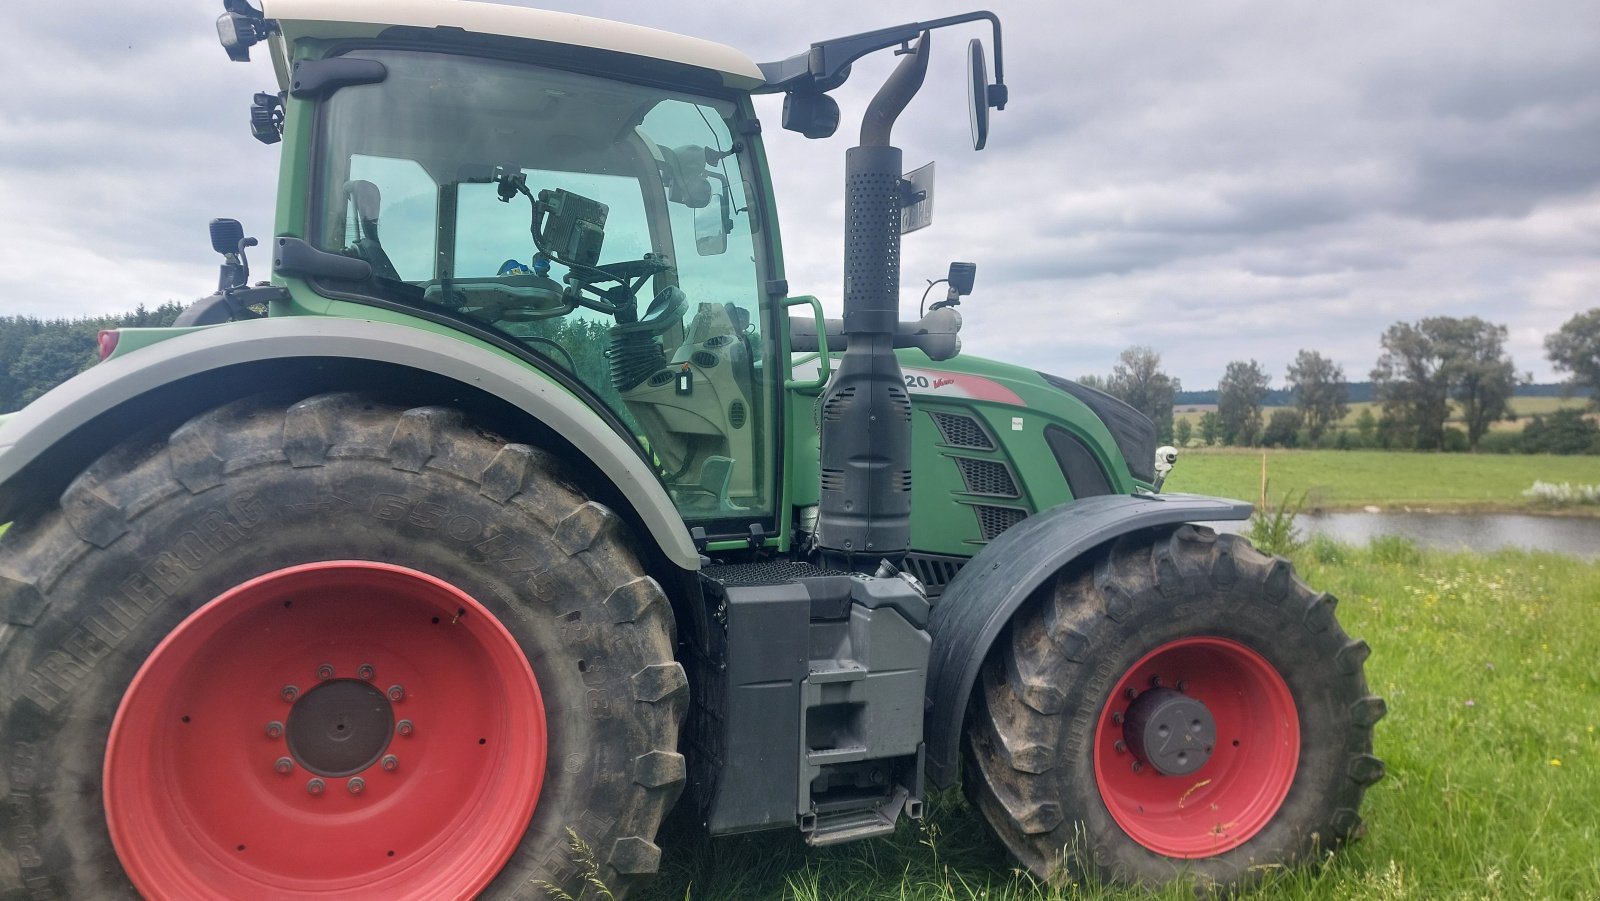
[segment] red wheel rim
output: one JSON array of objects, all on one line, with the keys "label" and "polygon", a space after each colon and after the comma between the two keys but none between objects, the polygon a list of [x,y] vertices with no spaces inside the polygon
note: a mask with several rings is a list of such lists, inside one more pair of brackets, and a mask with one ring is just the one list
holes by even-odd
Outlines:
[{"label": "red wheel rim", "polygon": [[547,752],[543,705],[536,679],[517,641],[487,609],[452,585],[415,570],[376,562],[335,561],[301,565],[262,575],[221,595],[192,614],[159,645],[134,678],[113,721],[104,766],[104,802],[113,845],[133,884],[149,897],[422,899],[470,897],[487,885],[514,852],[538,800]]},{"label": "red wheel rim", "polygon": [[[1190,859],[1217,855],[1239,846],[1260,832],[1278,811],[1288,793],[1296,771],[1301,741],[1294,699],[1280,673],[1258,653],[1234,641],[1213,637],[1193,637],[1166,643],[1145,655],[1120,678],[1099,717],[1094,740],[1094,768],[1098,790],[1113,819],[1130,837],[1149,850],[1169,857]],[[1164,775],[1151,766],[1140,765],[1124,743],[1123,722],[1133,697],[1155,685],[1174,687],[1205,705],[1215,723],[1216,739],[1208,760],[1194,772],[1183,776]]]}]

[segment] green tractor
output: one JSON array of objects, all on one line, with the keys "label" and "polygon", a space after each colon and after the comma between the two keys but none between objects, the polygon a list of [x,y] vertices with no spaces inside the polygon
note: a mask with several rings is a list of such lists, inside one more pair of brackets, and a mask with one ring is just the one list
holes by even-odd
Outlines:
[{"label": "green tractor", "polygon": [[[983,11],[817,42],[796,57],[764,65],[716,43],[576,16],[463,1],[228,0],[217,28],[230,58],[270,55],[279,89],[254,96],[253,133],[283,147],[270,281],[249,281],[248,239],[234,220],[212,222],[212,243],[224,257],[218,292],[191,305],[176,327],[103,333],[101,363],[0,423],[0,674],[0,898],[517,898],[630,887],[659,867],[662,817],[682,802],[716,835],[785,828],[820,846],[884,835],[922,814],[931,789],[960,784],[1003,845],[1037,877],[1239,885],[1276,866],[1311,860],[1359,832],[1362,793],[1384,773],[1371,739],[1384,708],[1363,679],[1368,646],[1341,631],[1331,597],[1306,587],[1287,563],[1195,523],[1248,517],[1240,502],[1159,493],[1172,459],[1147,418],[1111,397],[1055,376],[958,354],[959,309],[976,267],[952,264],[945,295],[913,322],[898,311],[900,234],[928,222],[930,174],[904,175],[890,129],[923,80],[934,30],[974,25],[993,41],[993,80],[979,39],[967,47],[974,146],[1007,100],[997,17]],[[836,89],[859,57],[890,49],[902,58],[871,104],[846,163],[844,318],[827,321],[816,297],[791,294],[753,94],[783,93],[782,127],[819,138],[838,128]]]}]

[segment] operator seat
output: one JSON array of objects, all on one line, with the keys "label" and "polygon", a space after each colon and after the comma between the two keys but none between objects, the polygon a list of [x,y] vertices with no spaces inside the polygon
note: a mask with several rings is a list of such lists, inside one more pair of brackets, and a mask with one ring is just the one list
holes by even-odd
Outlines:
[{"label": "operator seat", "polygon": [[396,281],[401,280],[396,269],[381,245],[378,234],[378,221],[381,208],[381,193],[378,187],[370,181],[357,179],[346,182],[342,188],[347,201],[347,209],[353,207],[355,212],[355,240],[350,249],[354,256],[371,264],[375,277]]}]

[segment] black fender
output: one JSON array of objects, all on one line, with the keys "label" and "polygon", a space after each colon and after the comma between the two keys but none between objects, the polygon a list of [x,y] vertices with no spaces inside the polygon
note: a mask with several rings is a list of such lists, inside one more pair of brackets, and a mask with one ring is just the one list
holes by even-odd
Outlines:
[{"label": "black fender", "polygon": [[[701,561],[683,521],[659,479],[635,447],[569,389],[503,353],[469,339],[393,323],[328,317],[281,317],[203,327],[108,360],[61,384],[21,411],[0,421],[0,523],[6,522],[43,491],[58,490],[84,466],[131,431],[154,420],[193,415],[245,392],[258,392],[289,384],[298,374],[340,363],[361,371],[370,382],[376,372],[393,387],[426,380],[449,385],[452,397],[477,396],[512,408],[569,447],[580,463],[602,475],[663,556],[682,570],[697,571]],[[336,382],[325,389],[350,387]]]},{"label": "black fender", "polygon": [[927,777],[941,787],[956,780],[963,722],[969,697],[990,648],[1023,602],[1072,560],[1114,538],[1148,528],[1189,522],[1248,519],[1253,508],[1246,502],[1192,495],[1110,495],[1085,498],[1041,512],[1008,529],[971,559],[945,588],[932,612],[928,629],[933,637],[928,671],[925,729]]}]

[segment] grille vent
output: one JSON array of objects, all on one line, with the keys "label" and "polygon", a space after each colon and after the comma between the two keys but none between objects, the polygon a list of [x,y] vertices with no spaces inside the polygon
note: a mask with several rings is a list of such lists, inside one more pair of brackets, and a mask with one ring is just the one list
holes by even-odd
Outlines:
[{"label": "grille vent", "polygon": [[1020,496],[1009,467],[1003,462],[959,457],[954,459],[958,466],[968,493],[1013,498]]},{"label": "grille vent", "polygon": [[648,379],[648,384],[652,387],[659,387],[671,383],[675,377],[674,371],[667,369],[663,369],[658,371]]},{"label": "grille vent", "polygon": [[983,540],[990,541],[1028,516],[1026,511],[1020,508],[983,505],[974,505],[973,509],[978,519]]},{"label": "grille vent", "polygon": [[903,470],[896,473],[892,484],[893,490],[903,492],[909,492],[912,488],[912,472],[909,470]]},{"label": "grille vent", "polygon": [[900,421],[910,421],[912,410],[912,406],[909,396],[903,387],[894,386],[889,389],[889,397]]},{"label": "grille vent", "polygon": [[741,401],[736,400],[730,404],[728,412],[729,422],[732,427],[736,429],[742,428],[746,421],[747,415],[746,405]]},{"label": "grille vent", "polygon": [[734,338],[730,335],[723,334],[714,336],[702,342],[703,346],[712,348],[725,346],[733,342]]},{"label": "grille vent", "polygon": [[853,400],[856,393],[856,386],[852,385],[845,387],[828,397],[823,407],[823,419],[827,421],[837,421],[843,418],[844,411]]},{"label": "grille vent", "polygon": [[911,553],[904,556],[903,567],[918,579],[928,590],[930,595],[938,594],[954,578],[965,562],[964,558],[944,557]]},{"label": "grille vent", "polygon": [[949,446],[982,450],[992,450],[996,447],[984,427],[974,418],[966,415],[941,412],[929,412],[940,432],[942,442]]},{"label": "grille vent", "polygon": [[820,473],[820,486],[822,490],[843,490],[845,478],[843,470],[837,469],[823,468]]},{"label": "grille vent", "polygon": [[706,351],[696,351],[691,356],[691,361],[697,366],[703,369],[711,369],[718,365],[720,361],[720,357],[713,353]]}]

